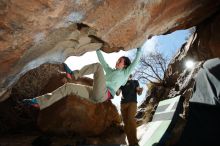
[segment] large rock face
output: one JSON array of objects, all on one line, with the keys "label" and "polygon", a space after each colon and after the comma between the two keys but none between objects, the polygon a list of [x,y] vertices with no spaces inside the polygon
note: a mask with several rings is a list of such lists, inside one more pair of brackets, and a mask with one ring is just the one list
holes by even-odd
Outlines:
[{"label": "large rock face", "polygon": [[111,126],[115,124],[115,125],[119,125],[121,121],[119,115],[115,106],[109,101],[104,103],[98,104],[94,104],[84,99],[79,98],[81,97],[68,96],[68,97],[55,104],[48,108],[47,108],[41,112],[40,113],[38,120],[38,124],[40,128],[43,132],[57,134],[64,134],[62,135],[68,134],[84,136],[92,136],[101,134],[102,132]]},{"label": "large rock face", "polygon": [[[169,68],[167,72],[166,76],[173,75],[176,73],[179,74],[182,72],[186,69],[185,64],[187,60],[191,60],[195,61],[195,63],[220,56],[220,49],[219,51],[220,45],[219,41],[220,39],[220,31],[219,27],[220,23],[220,13],[217,13],[202,23],[198,25],[197,25],[195,33],[194,33],[188,41],[180,50],[173,60],[171,62],[168,67]],[[176,81],[177,80],[172,81],[175,83]]]},{"label": "large rock face", "polygon": [[64,1],[50,0],[19,0],[13,1],[1,0],[0,3],[0,76],[0,96],[8,97],[7,94],[8,89],[26,72],[46,62],[63,62],[69,55],[80,55],[83,53],[103,47],[102,49],[107,52],[117,51],[124,48],[126,50],[136,47],[142,43],[147,38],[153,35],[168,33],[178,29],[188,28],[197,24],[211,15],[219,9],[220,0],[215,0],[211,1],[207,0],[202,0],[198,1],[190,0],[179,1],[173,0],[166,1],[156,0],[150,0],[146,1],[142,0],[119,0],[104,0],[78,1],[68,0]]}]

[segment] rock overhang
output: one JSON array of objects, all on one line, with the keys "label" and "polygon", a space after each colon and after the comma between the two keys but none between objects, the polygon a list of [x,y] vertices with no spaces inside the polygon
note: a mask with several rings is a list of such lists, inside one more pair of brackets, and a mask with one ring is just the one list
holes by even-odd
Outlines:
[{"label": "rock overhang", "polygon": [[[123,0],[118,1],[114,0],[72,1],[74,0],[62,1],[51,0],[45,1],[42,0],[38,1],[34,0],[30,1],[22,0],[17,1],[1,1],[0,4],[1,9],[0,14],[1,21],[0,22],[0,57],[0,94],[2,100],[7,98],[7,92],[20,77],[28,71],[37,67],[45,63],[62,63],[68,56],[75,55],[80,55],[88,51],[95,50],[99,47],[106,52],[110,52],[117,51],[121,49],[128,50],[136,47],[143,43],[147,38],[153,35],[164,34],[180,29],[185,29],[194,26],[198,24],[219,10],[219,6],[220,2],[216,0],[212,1],[205,0],[201,1],[195,1],[191,0],[179,1],[174,0],[170,1],[150,0],[146,1],[140,0],[139,1],[133,0],[129,1]],[[89,47],[85,45],[90,43]]]}]

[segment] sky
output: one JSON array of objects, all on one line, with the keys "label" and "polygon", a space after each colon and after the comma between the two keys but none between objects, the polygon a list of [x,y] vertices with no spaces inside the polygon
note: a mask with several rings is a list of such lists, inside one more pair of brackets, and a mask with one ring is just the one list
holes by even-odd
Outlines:
[{"label": "sky", "polygon": [[[150,52],[154,52],[156,48],[166,56],[171,59],[173,58],[171,58],[179,49],[186,41],[190,34],[190,30],[179,30],[167,35],[163,35],[155,36],[145,42],[142,46],[144,50],[144,54],[146,54]],[[88,52],[81,56],[72,56],[68,58],[65,62],[72,70],[79,69],[88,64],[99,62],[95,51],[91,51],[93,52]],[[135,56],[134,55],[136,51],[136,48],[135,48],[128,51],[121,51],[114,53],[110,53],[108,54],[104,52],[102,52],[104,57],[106,61],[109,65],[110,67],[114,68],[115,66],[116,61],[122,56],[127,56],[132,60],[133,60]],[[139,105],[145,100],[145,97],[147,89],[146,85],[140,84],[140,86],[145,88],[144,89],[143,94],[137,98],[138,102],[138,106]],[[116,106],[119,110],[120,106],[120,96],[115,96],[112,100],[112,101]],[[92,75],[87,76],[92,78]]]}]

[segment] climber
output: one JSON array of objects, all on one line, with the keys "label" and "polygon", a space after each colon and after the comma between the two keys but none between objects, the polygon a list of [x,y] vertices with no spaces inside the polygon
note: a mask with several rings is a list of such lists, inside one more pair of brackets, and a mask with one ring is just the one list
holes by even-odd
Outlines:
[{"label": "climber", "polygon": [[[90,100],[95,103],[99,103],[113,98],[120,86],[125,84],[130,74],[138,63],[140,59],[142,53],[142,49],[138,48],[137,47],[137,51],[136,56],[132,64],[129,58],[124,56],[120,57],[116,63],[115,68],[116,69],[112,69],[106,62],[100,50],[96,51],[100,63],[96,63],[87,65],[80,69],[81,70],[76,70],[72,72],[67,72],[71,74],[71,78],[77,79],[82,76],[85,75],[94,74],[94,77],[93,86],[89,86],[81,85],[73,83],[66,83],[52,92],[35,98],[29,99],[24,99],[22,102],[27,105],[35,106],[40,108],[40,110],[44,109],[59,100],[68,95],[69,95],[73,94],[81,97]],[[105,70],[106,74],[103,74]]]},{"label": "climber", "polygon": [[132,75],[130,75],[127,82],[123,87],[122,85],[116,93],[117,96],[119,96],[122,91],[121,104],[121,112],[124,124],[125,130],[129,144],[129,146],[138,146],[137,134],[136,129],[136,124],[135,117],[137,109],[137,94],[140,95],[142,94],[143,88],[140,87],[138,81],[132,79]]}]

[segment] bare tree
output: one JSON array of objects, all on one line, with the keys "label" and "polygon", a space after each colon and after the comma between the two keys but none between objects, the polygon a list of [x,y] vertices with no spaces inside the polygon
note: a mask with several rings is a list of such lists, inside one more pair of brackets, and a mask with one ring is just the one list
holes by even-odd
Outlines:
[{"label": "bare tree", "polygon": [[168,62],[169,61],[167,57],[164,56],[161,52],[157,51],[150,53],[147,55],[143,55],[140,60],[140,64],[137,69],[135,73],[135,77],[141,81],[143,83],[151,82],[152,83],[162,83],[163,81],[164,74],[167,68]]}]

